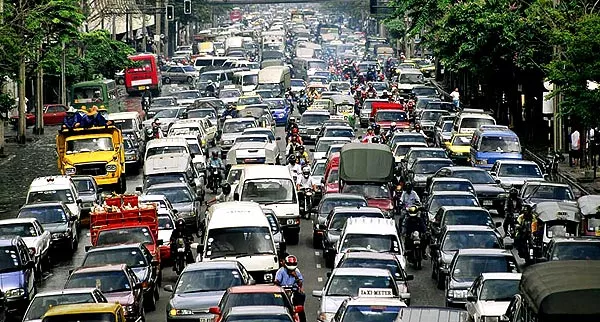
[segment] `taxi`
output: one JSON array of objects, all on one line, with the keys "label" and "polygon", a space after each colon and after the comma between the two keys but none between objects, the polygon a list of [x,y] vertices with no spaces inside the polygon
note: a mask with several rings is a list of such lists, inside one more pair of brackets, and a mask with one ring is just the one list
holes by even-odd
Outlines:
[{"label": "taxi", "polygon": [[398,316],[402,308],[407,307],[405,303],[397,298],[381,296],[371,296],[369,297],[364,297],[348,298],[343,302],[332,320],[334,322],[340,322],[345,320],[345,318],[351,321],[392,321]]},{"label": "taxi", "polygon": [[42,321],[45,322],[82,321],[121,322],[125,320],[123,307],[117,303],[82,303],[80,304],[72,304],[50,307],[43,317]]},{"label": "taxi", "polygon": [[470,153],[470,142],[473,134],[454,133],[449,141],[445,142],[448,153],[449,158],[455,163],[464,163],[468,162]]}]

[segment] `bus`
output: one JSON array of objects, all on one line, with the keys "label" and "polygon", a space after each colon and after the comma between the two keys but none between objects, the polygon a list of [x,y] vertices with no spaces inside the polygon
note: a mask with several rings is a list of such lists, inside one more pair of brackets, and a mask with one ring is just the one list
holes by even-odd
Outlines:
[{"label": "bus", "polygon": [[87,110],[94,106],[96,106],[98,110],[104,110],[110,113],[119,112],[123,109],[122,104],[118,98],[118,94],[116,82],[114,80],[106,79],[101,80],[97,80],[82,82],[73,85],[71,91],[71,106],[77,109]]},{"label": "bus", "polygon": [[162,79],[157,55],[151,54],[137,54],[128,58],[139,65],[135,67],[130,67],[125,70],[125,84],[127,93],[130,95],[136,94],[146,90],[150,90],[153,96],[159,96],[162,85]]}]

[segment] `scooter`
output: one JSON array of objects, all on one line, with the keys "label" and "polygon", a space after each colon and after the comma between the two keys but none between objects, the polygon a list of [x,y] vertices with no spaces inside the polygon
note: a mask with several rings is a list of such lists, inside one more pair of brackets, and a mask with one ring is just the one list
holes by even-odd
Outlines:
[{"label": "scooter", "polygon": [[208,188],[212,189],[213,194],[216,194],[217,190],[221,183],[222,178],[219,169],[211,166],[209,166],[208,171]]},{"label": "scooter", "polygon": [[419,231],[414,231],[411,235],[410,237],[412,241],[412,248],[410,257],[411,261],[412,262],[415,269],[420,269],[422,268],[421,263],[422,259],[421,238]]},{"label": "scooter", "polygon": [[174,269],[177,275],[178,275],[182,272],[185,267],[187,263],[186,257],[187,253],[187,248],[186,242],[184,238],[177,238],[175,242],[176,242],[176,251],[174,263]]},{"label": "scooter", "polygon": [[307,219],[310,219],[311,212],[314,192],[312,188],[305,187],[300,190],[303,196],[302,200],[302,204],[300,209],[301,211],[301,217],[303,217]]}]

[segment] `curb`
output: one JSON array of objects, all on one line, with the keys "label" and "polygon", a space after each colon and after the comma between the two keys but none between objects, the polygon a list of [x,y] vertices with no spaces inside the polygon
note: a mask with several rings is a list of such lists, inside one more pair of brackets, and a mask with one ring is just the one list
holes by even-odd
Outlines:
[{"label": "curb", "polygon": [[[569,174],[559,171],[557,174],[564,182],[572,186],[581,191],[583,195],[588,195],[592,194],[574,178]],[[536,163],[541,166],[544,164],[544,158],[543,158],[529,150],[530,149],[523,148],[523,154]]]}]

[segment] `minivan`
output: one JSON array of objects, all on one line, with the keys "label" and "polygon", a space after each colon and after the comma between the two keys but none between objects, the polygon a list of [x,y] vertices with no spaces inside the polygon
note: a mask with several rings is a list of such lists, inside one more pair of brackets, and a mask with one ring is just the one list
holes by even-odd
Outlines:
[{"label": "minivan", "polygon": [[496,160],[507,159],[522,159],[521,147],[517,134],[512,131],[505,126],[488,126],[484,125],[474,132],[470,145],[470,162],[472,166],[480,167],[488,169],[492,167]]}]

